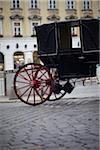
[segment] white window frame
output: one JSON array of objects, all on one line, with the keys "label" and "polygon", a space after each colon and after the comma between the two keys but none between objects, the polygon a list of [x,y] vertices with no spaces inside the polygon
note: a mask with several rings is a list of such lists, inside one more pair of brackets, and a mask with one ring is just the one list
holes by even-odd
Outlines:
[{"label": "white window frame", "polygon": [[67,0],[66,3],[67,10],[68,9],[75,9],[75,0]]},{"label": "white window frame", "polygon": [[35,9],[39,8],[39,5],[38,0],[30,0],[30,7],[31,9]]},{"label": "white window frame", "polygon": [[[20,8],[20,3],[21,5],[20,0],[11,0],[11,7],[17,9],[15,8]],[[15,6],[14,4],[15,1]]]},{"label": "white window frame", "polygon": [[77,31],[75,27],[71,27],[71,34],[72,36],[77,35]]},{"label": "white window frame", "polygon": [[[36,35],[35,28],[34,29],[35,25],[40,25],[39,21],[33,21],[32,19],[31,24],[31,35]],[[34,25],[33,26],[33,24],[34,24]]]},{"label": "white window frame", "polygon": [[0,19],[0,35],[2,35],[2,19]]},{"label": "white window frame", "polygon": [[88,10],[91,9],[91,0],[84,0],[83,2],[83,6],[84,10]]},{"label": "white window frame", "polygon": [[48,9],[57,9],[57,0],[48,0]]},{"label": "white window frame", "polygon": [[[17,37],[15,36],[21,36],[22,34],[22,21],[13,21],[12,24],[13,36]],[[15,23],[19,23],[20,25],[19,26],[15,26]],[[16,29],[16,35],[15,32],[15,27]],[[20,32],[18,31],[20,28]],[[20,34],[19,35],[19,33],[20,33]]]}]

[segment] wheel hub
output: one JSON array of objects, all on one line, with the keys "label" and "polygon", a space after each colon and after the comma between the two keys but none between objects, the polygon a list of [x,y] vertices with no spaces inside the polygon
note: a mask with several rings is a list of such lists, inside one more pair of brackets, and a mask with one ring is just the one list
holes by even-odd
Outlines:
[{"label": "wheel hub", "polygon": [[32,80],[31,82],[31,86],[34,88],[39,88],[40,84],[41,83],[37,80]]}]

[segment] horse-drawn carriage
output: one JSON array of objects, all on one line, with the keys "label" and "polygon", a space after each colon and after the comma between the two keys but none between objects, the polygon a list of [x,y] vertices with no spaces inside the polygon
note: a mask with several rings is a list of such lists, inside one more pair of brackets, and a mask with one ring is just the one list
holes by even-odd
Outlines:
[{"label": "horse-drawn carriage", "polygon": [[17,71],[14,80],[14,86],[15,92],[19,99],[27,104],[35,106],[44,102],[47,100],[57,100],[64,96],[67,93],[71,93],[74,88],[76,79],[88,77],[92,77],[96,76],[96,66],[99,62],[99,20],[97,19],[81,19],[79,20],[72,20],[61,22],[56,22],[48,24],[44,24],[36,27],[36,31],[38,48],[38,54],[41,61],[43,65],[39,64],[30,63],[23,66]]}]

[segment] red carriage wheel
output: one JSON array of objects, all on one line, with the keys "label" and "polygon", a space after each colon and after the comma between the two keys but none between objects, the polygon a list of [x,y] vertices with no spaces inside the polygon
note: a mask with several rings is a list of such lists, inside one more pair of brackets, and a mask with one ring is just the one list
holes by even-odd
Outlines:
[{"label": "red carriage wheel", "polygon": [[36,105],[40,104],[44,102],[48,99],[52,92],[52,76],[50,74],[49,70],[45,67],[41,65],[37,64],[29,63],[31,64],[27,64],[20,68],[16,73],[14,79],[14,89],[17,96],[21,101],[27,104],[35,106]]}]

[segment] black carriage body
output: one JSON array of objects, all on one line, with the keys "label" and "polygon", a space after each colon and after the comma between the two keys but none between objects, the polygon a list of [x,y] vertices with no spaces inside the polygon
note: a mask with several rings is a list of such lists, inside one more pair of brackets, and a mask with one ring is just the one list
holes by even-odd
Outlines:
[{"label": "black carriage body", "polygon": [[45,24],[40,26],[37,26],[36,29],[38,47],[38,51],[40,58],[44,64],[46,66],[52,68],[57,68],[59,73],[59,77],[62,79],[71,78],[76,78],[94,76],[96,75],[96,66],[99,62],[99,20],[97,19],[82,19],[80,20],[76,20],[61,22],[57,22],[49,24]]}]

